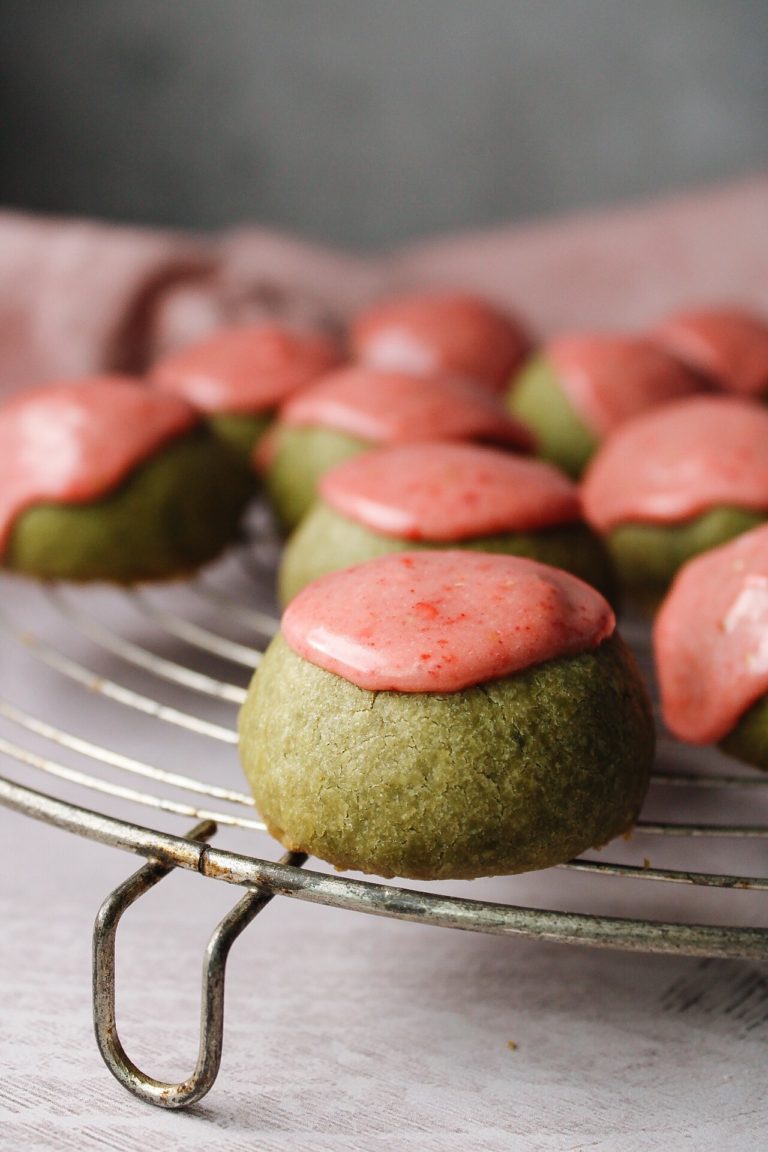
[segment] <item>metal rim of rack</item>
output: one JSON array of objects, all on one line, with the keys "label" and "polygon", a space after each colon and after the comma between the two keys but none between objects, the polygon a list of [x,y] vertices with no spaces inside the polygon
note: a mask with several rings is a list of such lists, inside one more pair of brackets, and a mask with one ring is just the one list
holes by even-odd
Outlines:
[{"label": "metal rim of rack", "polygon": [[[277,895],[391,918],[479,932],[634,951],[725,958],[768,960],[768,928],[653,921],[533,908],[446,895],[306,870],[304,855],[292,852],[275,862],[215,847],[208,842],[221,824],[263,830],[258,819],[211,810],[205,801],[214,800],[254,810],[250,796],[150,765],[66,731],[0,697],[0,718],[87,759],[156,783],[182,789],[202,803],[172,801],[154,791],[140,791],[70,767],[0,736],[0,757],[95,792],[200,821],[188,835],[179,836],[63,800],[0,775],[0,804],[69,832],[146,857],[147,863],[108,897],[98,914],[94,930],[94,1022],[99,1049],[112,1074],[133,1094],[160,1107],[181,1108],[201,1098],[213,1085],[221,1058],[225,966],[230,947],[255,916]],[[114,949],[119,919],[132,903],[177,867],[250,889],[213,933],[205,956],[199,1056],[193,1075],[180,1084],[163,1084],[137,1069],[120,1045],[115,1016]],[[107,679],[20,627],[8,612],[0,611],[0,634],[20,644],[44,666],[94,692],[155,719],[229,745],[237,743],[233,730],[164,704],[115,680]],[[244,688],[152,652],[74,607],[62,586],[41,586],[40,593],[81,636],[120,660],[175,685],[230,704],[242,703]],[[237,642],[157,605],[147,591],[139,588],[124,592],[138,611],[169,637],[250,670],[259,662],[261,649]],[[559,867],[599,875],[723,889],[768,891],[768,877],[740,876],[577,859]],[[768,838],[768,826],[639,821],[638,829],[651,836]],[[197,594],[231,618],[248,624],[265,640],[275,632],[277,621],[205,580],[194,585]],[[655,781],[670,786],[723,789],[768,787],[768,776],[736,772],[711,776],[683,771],[654,774]],[[272,568],[244,547],[237,554],[238,563],[251,577],[261,581]]]}]

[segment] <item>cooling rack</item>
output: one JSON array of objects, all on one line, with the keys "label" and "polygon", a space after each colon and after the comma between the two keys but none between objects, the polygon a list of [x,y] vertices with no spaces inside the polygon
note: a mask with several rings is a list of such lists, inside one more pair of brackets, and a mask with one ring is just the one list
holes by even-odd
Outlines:
[{"label": "cooling rack", "polygon": [[[544,907],[477,899],[467,881],[453,892],[374,882],[303,867],[307,858],[294,852],[272,860],[273,847],[242,784],[237,761],[235,721],[249,678],[277,624],[271,589],[278,548],[262,516],[256,515],[248,539],[193,581],[166,588],[141,588],[128,591],[33,584],[4,575],[0,584],[0,644],[7,676],[0,681],[0,804],[75,834],[143,856],[148,862],[106,899],[95,920],[93,960],[94,1022],[98,1046],[110,1070],[135,1096],[174,1109],[200,1099],[213,1085],[222,1055],[225,965],[232,943],[273,897],[288,897],[376,915],[460,929],[607,948],[713,957],[768,959],[765,852],[768,835],[768,777],[719,756],[693,755],[663,735],[650,799],[630,843],[618,842],[543,874],[552,889]],[[132,903],[177,867],[247,890],[212,935],[205,955],[199,1053],[194,1073],[180,1084],[161,1083],[139,1070],[121,1046],[115,1015],[115,945],[119,919]],[[640,895],[650,888],[679,890],[679,919],[651,919]],[[610,884],[622,884],[622,916],[601,914],[601,896]],[[647,629],[631,620],[623,631],[647,664]],[[209,843],[215,833],[248,836],[247,852]],[[702,905],[692,897],[704,893],[718,897],[705,922],[688,920]],[[580,877],[583,907],[571,910],[564,882]],[[178,820],[196,821],[190,831],[178,831]]]}]

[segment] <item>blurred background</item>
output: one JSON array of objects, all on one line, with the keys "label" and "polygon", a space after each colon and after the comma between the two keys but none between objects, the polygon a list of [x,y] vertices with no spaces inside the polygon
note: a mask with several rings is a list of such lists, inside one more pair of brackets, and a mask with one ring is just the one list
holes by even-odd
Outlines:
[{"label": "blurred background", "polygon": [[34,209],[197,228],[257,221],[348,247],[374,249],[419,236],[639,197],[761,169],[768,159],[768,4],[759,0],[366,0],[0,0],[0,203]]}]

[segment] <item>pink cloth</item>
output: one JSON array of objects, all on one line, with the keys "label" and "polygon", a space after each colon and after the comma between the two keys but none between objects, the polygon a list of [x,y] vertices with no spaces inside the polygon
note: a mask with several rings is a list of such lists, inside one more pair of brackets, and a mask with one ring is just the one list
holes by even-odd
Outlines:
[{"label": "pink cloth", "polygon": [[547,222],[499,228],[412,245],[391,257],[387,289],[455,285],[482,293],[499,304],[518,308],[543,336],[569,329],[642,327],[655,321],[668,310],[725,300],[768,311],[768,174],[645,204],[568,216]]},{"label": "pink cloth", "polygon": [[421,243],[379,257],[363,258],[260,228],[240,228],[211,240],[75,220],[39,219],[16,212],[0,212],[0,393],[29,383],[99,371],[142,371],[156,357],[224,325],[278,320],[304,327],[339,325],[374,300],[401,291],[437,287],[476,291],[503,306],[519,309],[542,335],[577,328],[614,329],[652,324],[668,310],[726,300],[768,311],[768,179],[767,175],[642,205],[572,216],[541,223],[504,227]]}]

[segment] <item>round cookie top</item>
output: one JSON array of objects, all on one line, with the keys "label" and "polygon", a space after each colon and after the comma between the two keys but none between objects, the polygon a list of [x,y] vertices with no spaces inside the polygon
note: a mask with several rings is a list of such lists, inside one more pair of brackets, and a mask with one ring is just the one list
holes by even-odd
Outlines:
[{"label": "round cookie top", "polygon": [[320,495],[334,510],[379,533],[409,540],[455,541],[503,532],[536,530],[579,520],[581,512],[577,486],[555,468],[541,461],[517,457],[496,449],[465,443],[433,443],[386,447],[357,456],[326,473],[319,484]]},{"label": "round cookie top", "polygon": [[449,693],[511,675],[551,659],[594,649],[615,631],[615,618],[607,602],[595,590],[566,572],[522,558],[460,551],[392,554],[324,577],[307,586],[287,607],[281,627],[288,645],[302,658],[367,690],[418,693]]},{"label": "round cookie top", "polygon": [[499,400],[463,381],[439,375],[420,376],[401,372],[385,372],[362,366],[351,366],[328,375],[288,401],[281,410],[280,419],[284,425],[326,427],[375,444],[446,440],[482,440],[525,450],[533,448],[532,436],[524,426],[506,413]]},{"label": "round cookie top", "polygon": [[680,312],[667,318],[657,329],[653,337],[680,360],[721,388],[746,396],[759,397],[768,394],[768,322],[747,309],[734,307],[719,307]]},{"label": "round cookie top", "polygon": [[691,518],[715,506],[731,506],[768,513],[768,409],[733,397],[707,396],[686,399],[641,416],[619,429],[601,448],[588,469],[582,488],[582,498],[586,519],[602,532],[628,522],[673,523]]},{"label": "round cookie top", "polygon": [[575,410],[591,431],[602,438],[630,418],[664,403],[700,390],[701,384],[693,374],[668,353],[647,339],[634,336],[603,334],[575,334],[552,340],[544,350],[544,356],[554,370],[563,391]]},{"label": "round cookie top", "polygon": [[78,503],[93,500],[115,488],[125,476],[164,443],[188,431],[200,421],[196,409],[180,397],[155,392],[129,377],[103,376],[64,382],[19,394],[0,408],[0,554],[4,551],[17,518],[26,508],[41,502]]},{"label": "round cookie top", "polygon": [[276,408],[290,395],[338,365],[341,359],[339,349],[327,335],[315,332],[302,332],[285,327],[265,325],[224,329],[208,339],[188,346],[158,361],[151,370],[150,381],[157,388],[182,395],[202,411],[208,413],[256,413]]},{"label": "round cookie top", "polygon": [[719,741],[733,729],[747,709],[768,692],[768,526],[761,526],[689,562],[679,573],[657,617],[654,629],[654,647],[665,723],[680,738],[699,745]]},{"label": "round cookie top", "polygon": [[397,297],[380,303],[363,312],[353,324],[350,336],[353,354],[367,365],[384,370],[399,370],[418,374],[443,371],[484,384],[499,394],[505,390],[512,376],[530,349],[532,339],[520,321],[475,295],[452,293],[432,293]]}]

